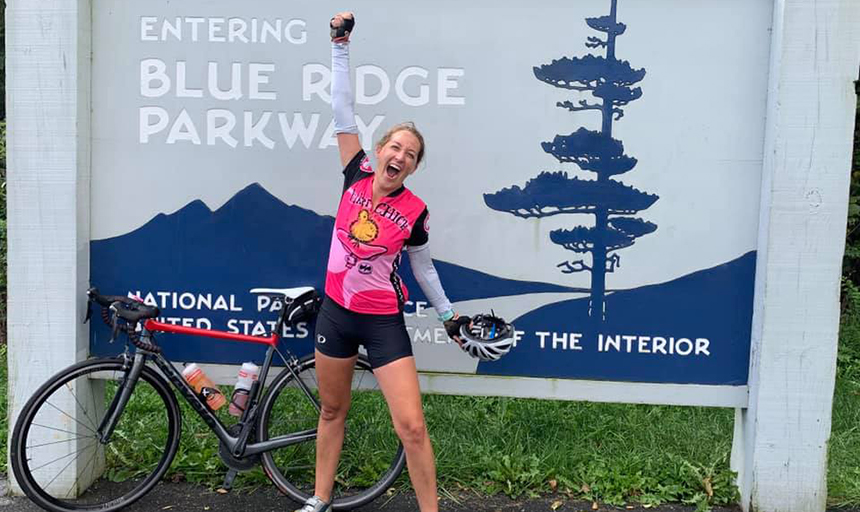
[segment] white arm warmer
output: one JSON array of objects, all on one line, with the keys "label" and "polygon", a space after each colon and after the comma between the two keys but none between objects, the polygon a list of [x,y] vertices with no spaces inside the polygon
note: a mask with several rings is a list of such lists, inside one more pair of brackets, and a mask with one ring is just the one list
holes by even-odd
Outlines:
[{"label": "white arm warmer", "polygon": [[432,306],[433,306],[440,318],[444,318],[448,312],[453,310],[451,303],[446,296],[441,284],[438,274],[433,264],[429,248],[429,243],[419,246],[407,246],[407,251],[414,276],[420,287]]},{"label": "white arm warmer", "polygon": [[351,87],[350,78],[349,51],[348,44],[332,43],[332,65],[331,92],[332,106],[334,114],[335,133],[358,133],[354,111],[354,99]]}]

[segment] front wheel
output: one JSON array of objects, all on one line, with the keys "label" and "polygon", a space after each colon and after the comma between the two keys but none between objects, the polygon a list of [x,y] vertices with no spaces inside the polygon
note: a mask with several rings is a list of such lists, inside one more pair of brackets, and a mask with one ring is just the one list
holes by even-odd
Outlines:
[{"label": "front wheel", "polygon": [[[351,405],[346,422],[344,441],[332,496],[334,509],[347,510],[367,504],[385,491],[396,479],[405,465],[405,455],[401,444],[393,428],[385,399],[366,359],[359,357],[354,368]],[[275,379],[263,401],[258,432],[261,441],[296,432],[316,428],[319,419],[317,378],[314,358],[312,354],[300,360],[295,371],[297,376],[315,399],[310,399],[290,370],[286,369]],[[262,455],[263,466],[272,482],[283,492],[298,502],[303,502],[314,494],[316,442],[312,440],[292,445]]]},{"label": "front wheel", "polygon": [[168,468],[177,450],[180,436],[180,411],[175,397],[165,381],[152,369],[144,367],[108,443],[100,439],[100,427],[131,368],[118,357],[84,361],[64,369],[40,387],[24,406],[19,415],[11,439],[11,466],[18,484],[28,497],[39,506],[52,512],[91,511],[111,512],[129,505],[151,490]]}]

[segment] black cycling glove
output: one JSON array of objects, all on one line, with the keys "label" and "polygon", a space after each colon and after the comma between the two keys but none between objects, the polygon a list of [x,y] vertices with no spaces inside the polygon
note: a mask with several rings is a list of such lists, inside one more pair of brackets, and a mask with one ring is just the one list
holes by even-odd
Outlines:
[{"label": "black cycling glove", "polygon": [[458,316],[460,317],[443,322],[443,324],[449,337],[454,338],[455,336],[460,337],[460,332],[461,326],[471,324],[471,318],[464,315]]}]

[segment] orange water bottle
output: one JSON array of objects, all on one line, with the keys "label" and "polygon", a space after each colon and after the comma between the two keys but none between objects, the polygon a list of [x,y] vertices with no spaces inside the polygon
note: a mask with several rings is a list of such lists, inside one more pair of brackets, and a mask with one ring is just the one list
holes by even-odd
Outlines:
[{"label": "orange water bottle", "polygon": [[191,363],[185,367],[182,373],[185,379],[197,393],[203,396],[211,410],[217,410],[225,404],[226,400],[223,394],[220,390],[209,378],[197,364]]}]

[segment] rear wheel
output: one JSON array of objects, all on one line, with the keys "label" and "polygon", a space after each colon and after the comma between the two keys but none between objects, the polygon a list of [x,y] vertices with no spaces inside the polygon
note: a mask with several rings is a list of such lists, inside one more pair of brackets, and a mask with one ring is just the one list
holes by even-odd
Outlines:
[{"label": "rear wheel", "polygon": [[[356,362],[352,384],[352,402],[346,422],[344,443],[336,476],[333,494],[333,508],[340,510],[352,509],[370,502],[384,492],[396,479],[405,465],[405,455],[401,444],[393,428],[385,399],[366,359],[360,357]],[[286,369],[275,379],[262,403],[258,436],[262,440],[310,429],[316,429],[319,417],[318,408],[317,377],[312,353],[300,361],[295,374],[310,389],[315,401],[310,400],[290,370]],[[268,476],[280,490],[297,501],[303,502],[314,494],[314,483],[316,447],[315,438],[305,442],[288,446],[262,455],[263,464]]]},{"label": "rear wheel", "polygon": [[18,483],[29,498],[44,509],[57,512],[88,510],[95,511],[114,511],[131,504],[149,491],[166,472],[176,453],[180,436],[180,411],[175,397],[165,381],[152,369],[144,367],[126,406],[108,443],[100,442],[98,430],[129,370],[118,357],[85,361],[61,371],[38,389],[21,410],[13,432],[10,449],[12,469]]}]

